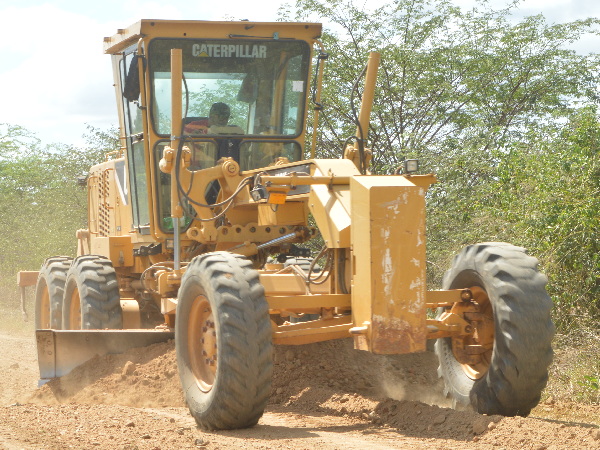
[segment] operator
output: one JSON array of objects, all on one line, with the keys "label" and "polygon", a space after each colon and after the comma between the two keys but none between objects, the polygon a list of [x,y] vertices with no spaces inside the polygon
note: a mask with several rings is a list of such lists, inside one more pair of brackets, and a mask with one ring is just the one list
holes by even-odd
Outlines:
[{"label": "operator", "polygon": [[185,124],[184,133],[186,135],[214,134],[218,135],[229,134],[245,134],[244,130],[240,127],[236,125],[229,125],[228,122],[230,115],[230,108],[227,104],[220,102],[212,104],[208,118],[198,118]]},{"label": "operator", "polygon": [[[208,135],[221,135],[244,134],[243,128],[235,125],[228,125],[230,114],[230,107],[226,104],[222,102],[217,102],[212,105],[209,113],[208,119],[204,118],[200,120],[193,121],[185,125],[184,134],[195,135],[205,134]],[[192,154],[192,169],[208,168],[214,166],[216,160],[227,155],[233,157],[236,161],[239,160],[239,150],[232,152],[227,142],[219,142],[218,158],[212,150],[211,145],[206,143],[202,144],[194,144],[194,150]]]},{"label": "operator", "polygon": [[228,134],[245,134],[244,130],[240,127],[235,125],[228,125],[230,114],[230,108],[226,103],[218,102],[213,104],[210,110],[208,120],[209,128],[207,134],[215,134],[219,135]]},{"label": "operator", "polygon": [[230,157],[239,163],[240,157],[240,151],[239,146],[242,139],[236,138],[228,138],[223,135],[241,135],[245,134],[244,130],[240,127],[236,125],[228,125],[230,114],[230,108],[226,103],[218,102],[213,104],[210,110],[208,120],[209,127],[206,135],[216,135],[220,137],[215,137],[218,147],[218,159]]},{"label": "operator", "polygon": [[230,115],[230,107],[226,104],[221,102],[217,102],[212,105],[209,114],[209,127],[216,126],[227,126]]}]

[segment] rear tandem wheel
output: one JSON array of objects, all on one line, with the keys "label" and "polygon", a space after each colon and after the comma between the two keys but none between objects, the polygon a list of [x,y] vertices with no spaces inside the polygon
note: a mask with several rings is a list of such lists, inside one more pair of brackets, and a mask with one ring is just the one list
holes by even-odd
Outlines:
[{"label": "rear tandem wheel", "polygon": [[508,416],[527,416],[532,408],[536,406],[548,379],[548,371],[553,355],[551,344],[554,334],[554,325],[550,316],[552,302],[545,290],[547,278],[537,270],[537,259],[527,255],[523,248],[504,243],[484,243],[466,247],[453,261],[450,269],[444,274],[443,289],[471,288],[477,310],[478,321],[472,322],[476,331],[466,344],[489,343],[492,349],[480,355],[478,362],[465,363],[457,346],[458,341],[448,338],[438,339],[435,345],[435,352],[439,360],[438,375],[444,380],[445,394],[453,399],[453,407],[470,407],[482,414],[498,414]]},{"label": "rear tandem wheel", "polygon": [[88,329],[123,329],[123,321],[118,282],[111,261],[104,257],[95,255],[86,255],[78,257],[74,260],[67,274],[63,303],[63,329],[67,330]]},{"label": "rear tandem wheel", "polygon": [[199,426],[206,430],[243,428],[255,425],[262,415],[270,394],[273,365],[272,359],[273,345],[269,309],[257,271],[252,268],[252,263],[243,257],[226,252],[216,252],[198,256],[192,260],[182,278],[176,313],[175,339],[179,372],[183,391],[190,411]]},{"label": "rear tandem wheel", "polygon": [[67,272],[72,262],[72,258],[59,256],[47,258],[41,267],[36,285],[36,295],[34,316],[36,329],[61,329],[62,323],[62,305]]}]

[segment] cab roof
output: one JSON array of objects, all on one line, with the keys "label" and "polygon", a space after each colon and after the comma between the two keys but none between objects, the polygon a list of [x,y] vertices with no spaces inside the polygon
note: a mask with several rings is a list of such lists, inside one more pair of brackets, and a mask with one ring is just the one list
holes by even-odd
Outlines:
[{"label": "cab roof", "polygon": [[138,42],[140,38],[151,39],[159,37],[166,38],[194,38],[217,39],[235,38],[240,39],[295,39],[311,42],[321,37],[322,25],[318,23],[284,22],[217,21],[187,20],[161,20],[143,19],[124,29],[118,29],[116,34],[111,37],[104,37],[103,48],[105,54],[113,54],[121,52],[130,46]]}]

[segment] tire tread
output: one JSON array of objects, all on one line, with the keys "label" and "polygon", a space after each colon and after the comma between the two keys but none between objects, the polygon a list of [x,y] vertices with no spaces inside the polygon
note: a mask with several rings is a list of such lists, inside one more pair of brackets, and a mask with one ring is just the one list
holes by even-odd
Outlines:
[{"label": "tire tread", "polygon": [[68,326],[70,311],[70,295],[76,287],[79,291],[82,314],[82,329],[122,329],[123,325],[122,311],[120,301],[119,286],[115,271],[110,260],[98,255],[83,255],[74,260],[67,275],[66,289],[63,304],[64,330]]},{"label": "tire tread", "polygon": [[[252,263],[244,257],[226,252],[215,252],[198,256],[190,262],[182,279],[178,302],[176,320],[176,346],[181,379],[188,406],[199,427],[205,430],[242,428],[256,424],[264,412],[270,394],[273,365],[272,358],[272,337],[268,305],[264,296],[264,288],[260,284],[258,274],[253,268]],[[199,284],[210,299],[217,326],[219,355],[216,380],[209,394],[203,394],[194,383],[188,383],[187,377],[194,375],[182,373],[189,370],[187,359],[187,325],[182,322],[188,320],[183,308],[191,307],[193,290]],[[205,406],[199,406],[198,396],[207,399]]]},{"label": "tire tread", "polygon": [[71,257],[59,256],[55,256],[46,259],[41,267],[36,285],[36,295],[35,322],[36,329],[41,329],[39,305],[44,289],[48,289],[50,308],[50,329],[62,329],[62,305],[67,274],[73,260]]},{"label": "tire tread", "polygon": [[444,276],[443,289],[451,289],[479,285],[486,289],[493,307],[496,332],[491,363],[486,375],[477,380],[471,380],[462,372],[452,352],[450,338],[438,339],[434,348],[440,362],[437,375],[444,379],[444,393],[460,405],[473,407],[477,412],[487,414],[499,414],[507,416],[526,415],[536,406],[548,379],[548,368],[552,361],[553,352],[551,344],[554,334],[554,326],[550,316],[552,302],[545,290],[547,278],[537,270],[537,259],[526,254],[525,249],[505,243],[484,243],[468,246],[454,258],[451,267]]}]

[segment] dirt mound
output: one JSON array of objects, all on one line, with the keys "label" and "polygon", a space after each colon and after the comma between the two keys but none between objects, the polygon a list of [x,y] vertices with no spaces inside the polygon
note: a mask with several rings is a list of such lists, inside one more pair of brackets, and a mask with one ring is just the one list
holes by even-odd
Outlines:
[{"label": "dirt mound", "polygon": [[[298,346],[276,346],[274,356],[274,371],[271,397],[265,420],[277,423],[278,417],[296,418],[303,423],[339,423],[361,432],[365,438],[386,432],[404,439],[413,437],[421,442],[441,440],[448,442],[477,442],[477,448],[537,448],[541,449],[576,448],[595,448],[600,440],[600,431],[588,423],[572,423],[566,417],[574,417],[572,409],[578,409],[582,416],[596,416],[597,407],[560,403],[550,399],[534,410],[533,415],[546,416],[551,420],[542,420],[480,415],[471,411],[454,411],[447,407],[449,402],[439,394],[442,390],[436,375],[437,360],[433,353],[385,356],[356,351],[352,347],[352,339]],[[160,416],[159,411],[169,411],[169,426],[177,431],[173,421],[191,420],[184,410],[164,407],[185,407],[176,365],[175,346],[172,341],[140,349],[133,349],[121,355],[113,355],[94,358],[62,378],[53,380],[20,402],[46,404],[42,408],[67,408],[67,417],[71,417],[71,409],[83,405],[106,404],[114,408],[145,407],[154,420]],[[17,422],[27,416],[27,406],[20,415],[20,405],[16,403],[9,416]],[[123,430],[129,430],[132,413],[129,409],[127,424],[121,424]],[[265,430],[258,427],[252,433],[264,434]],[[96,405],[92,411],[100,411]]]},{"label": "dirt mound", "polygon": [[277,347],[275,354],[275,368],[270,402],[300,413],[309,412],[352,417],[401,430],[403,434],[424,437],[441,437],[459,440],[471,440],[473,436],[488,430],[488,424],[502,420],[500,416],[486,417],[471,411],[455,411],[449,408],[451,402],[442,396],[442,387],[436,374],[437,358],[433,353],[402,355],[378,355],[354,350],[352,340],[348,339],[307,345],[300,347]]},{"label": "dirt mound", "polygon": [[125,406],[152,407],[186,406],[179,383],[175,352],[175,345],[172,340],[167,343],[154,344],[148,347],[132,349],[123,354],[113,355],[97,356],[76,368],[66,376],[53,379],[42,387],[26,401],[48,404],[74,402],[85,404],[113,404]]},{"label": "dirt mound", "polygon": [[[354,350],[350,339],[299,346],[276,346],[274,356],[274,370],[271,404],[294,405],[316,410],[334,396],[347,395],[354,399],[351,403],[356,411],[372,406],[377,402],[366,398],[393,398],[399,400],[417,400],[439,403],[448,402],[441,397],[435,370],[437,362],[433,354],[381,356]],[[97,356],[75,369],[68,375],[52,380],[35,393],[31,399],[44,403],[60,403],[69,402],[118,404],[126,406],[185,406],[179,382],[174,341],[169,341],[144,348],[132,349],[121,355]]]},{"label": "dirt mound", "polygon": [[[497,422],[500,418],[484,418],[473,412],[458,412],[437,406],[431,406],[421,402],[448,406],[449,402],[441,396],[441,387],[436,376],[437,359],[432,353],[383,356],[354,350],[350,339],[298,346],[275,346],[274,371],[270,404],[273,409],[283,408],[297,412],[346,416],[394,427],[408,434],[451,437],[462,441],[473,437],[473,427],[477,420],[484,420],[482,432],[492,420]],[[180,407],[185,405],[178,376],[174,341],[132,350],[120,355],[97,356],[63,377],[52,380],[24,401],[31,403],[54,404],[58,403],[103,404],[144,407]]]},{"label": "dirt mound", "polygon": [[388,397],[398,400],[417,400],[449,406],[450,402],[441,396],[441,390],[436,373],[437,359],[433,353],[402,355],[375,355],[368,352],[354,350],[352,338],[298,346],[277,346],[274,355],[275,366],[271,402],[285,404],[307,404],[322,403],[333,395],[358,394],[353,398],[364,397]]}]

